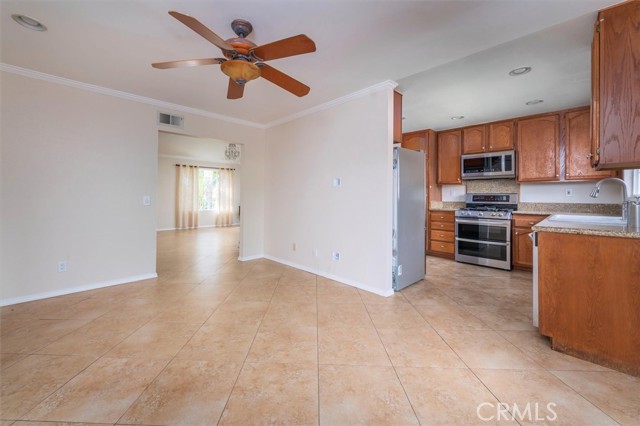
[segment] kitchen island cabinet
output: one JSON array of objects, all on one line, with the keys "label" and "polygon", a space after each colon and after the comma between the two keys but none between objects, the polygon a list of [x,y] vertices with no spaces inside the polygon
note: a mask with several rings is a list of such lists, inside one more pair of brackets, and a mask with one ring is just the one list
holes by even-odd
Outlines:
[{"label": "kitchen island cabinet", "polygon": [[640,0],[629,0],[600,11],[594,27],[594,35],[592,49],[592,163],[599,169],[640,168],[640,117],[637,112],[640,101],[640,20]]},{"label": "kitchen island cabinet", "polygon": [[543,226],[548,220],[533,228],[538,231],[539,277],[539,333],[550,338],[553,349],[640,377],[640,233],[596,232],[596,236],[588,231],[559,229],[555,232]]}]

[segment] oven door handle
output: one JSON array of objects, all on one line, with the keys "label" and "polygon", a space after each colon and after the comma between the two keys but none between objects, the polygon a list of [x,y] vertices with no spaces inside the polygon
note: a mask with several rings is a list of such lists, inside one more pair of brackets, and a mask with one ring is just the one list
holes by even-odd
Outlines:
[{"label": "oven door handle", "polygon": [[481,240],[475,240],[460,238],[456,237],[455,239],[456,241],[460,241],[472,243],[482,244],[495,245],[506,246],[510,245],[510,242],[493,242]]},{"label": "oven door handle", "polygon": [[474,224],[486,225],[499,227],[510,228],[510,220],[481,220],[483,219],[478,220],[474,220],[456,219],[455,221],[456,223],[469,224],[473,225]]}]

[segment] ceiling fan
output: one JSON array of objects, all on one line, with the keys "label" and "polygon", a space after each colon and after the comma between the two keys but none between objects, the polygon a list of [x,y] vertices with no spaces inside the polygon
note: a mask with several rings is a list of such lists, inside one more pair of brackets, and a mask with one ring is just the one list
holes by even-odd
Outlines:
[{"label": "ceiling fan", "polygon": [[243,96],[245,84],[249,81],[261,77],[282,88],[300,97],[309,94],[310,88],[302,83],[265,63],[265,61],[314,52],[316,48],[315,44],[307,35],[301,34],[259,46],[245,38],[253,31],[251,23],[245,20],[237,19],[232,22],[231,26],[237,37],[224,40],[196,19],[190,16],[173,11],[169,11],[170,15],[222,50],[224,58],[210,58],[183,60],[155,63],[151,64],[154,68],[163,69],[220,64],[222,72],[229,76],[229,81],[227,95],[227,99],[238,99]]}]

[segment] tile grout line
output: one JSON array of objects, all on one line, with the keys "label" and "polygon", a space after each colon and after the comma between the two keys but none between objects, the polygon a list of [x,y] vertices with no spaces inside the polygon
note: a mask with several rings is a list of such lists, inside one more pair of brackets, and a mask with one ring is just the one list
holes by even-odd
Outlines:
[{"label": "tile grout line", "polygon": [[[247,362],[248,357],[255,342],[256,337],[259,332],[267,312],[272,303],[273,297],[282,277],[282,272],[279,277],[276,285],[270,298],[266,309],[260,320],[258,327],[254,335],[243,361],[242,361],[240,369],[236,378],[232,386],[219,417],[215,425],[219,425],[226,410],[230,399],[237,385],[239,378],[243,371]],[[255,265],[246,275],[245,273],[245,278],[255,269]]]},{"label": "tile grout line", "polygon": [[[421,425],[420,420],[416,412],[416,410],[408,394],[404,385],[401,380],[394,364],[388,352],[388,350],[381,338],[378,328],[373,320],[369,311],[369,308],[362,298],[362,296],[358,290],[358,293],[364,306],[368,316],[373,325],[375,331],[389,361],[389,363],[402,389],[406,399],[410,406],[418,424]],[[415,309],[413,305],[410,306]]]},{"label": "tile grout line", "polygon": [[[423,318],[432,328],[441,339],[460,360],[470,372],[482,385],[499,403],[503,403],[494,392],[479,378],[475,372],[454,349],[446,340],[434,326],[422,315],[420,311],[416,309]],[[522,424],[515,419],[515,417],[511,411],[511,409],[507,410],[511,415],[513,420],[517,423],[522,426]],[[451,298],[445,293],[445,296],[450,299],[455,303],[459,305],[459,303]],[[415,309],[415,305],[409,300],[409,302]],[[479,319],[479,321],[484,322]],[[492,331],[494,330],[490,328]]]}]

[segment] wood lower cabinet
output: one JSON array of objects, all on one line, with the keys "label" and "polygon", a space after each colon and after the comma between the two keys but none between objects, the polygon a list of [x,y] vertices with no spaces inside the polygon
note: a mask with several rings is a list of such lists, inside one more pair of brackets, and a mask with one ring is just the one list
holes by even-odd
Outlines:
[{"label": "wood lower cabinet", "polygon": [[460,162],[461,150],[461,130],[439,132],[437,137],[438,155],[438,175],[437,184],[461,184],[461,166]]},{"label": "wood lower cabinet", "polygon": [[595,180],[618,175],[616,171],[607,170],[599,171],[591,166],[591,158],[590,119],[590,107],[569,111],[564,114],[565,148],[565,169],[564,176],[565,180]]},{"label": "wood lower cabinet", "polygon": [[533,244],[529,236],[532,231],[532,226],[545,219],[547,215],[536,215],[514,214],[512,221],[512,262],[515,269],[522,269],[531,270],[533,266]]},{"label": "wood lower cabinet", "polygon": [[549,114],[530,118],[517,120],[517,168],[518,174],[517,178],[519,182],[552,181],[560,180],[560,114]]},{"label": "wood lower cabinet", "polygon": [[582,235],[547,232],[538,232],[539,276],[539,332],[543,335],[550,337],[552,348],[590,361],[640,377],[640,275],[640,239],[604,236]]},{"label": "wood lower cabinet", "polygon": [[640,0],[629,0],[600,11],[595,25],[592,52],[592,63],[593,153],[593,163],[600,169],[623,168],[640,168],[640,116],[637,109],[640,104],[640,31]]},{"label": "wood lower cabinet", "polygon": [[443,257],[454,258],[455,246],[454,211],[431,211],[429,214],[429,247],[428,254]]}]

